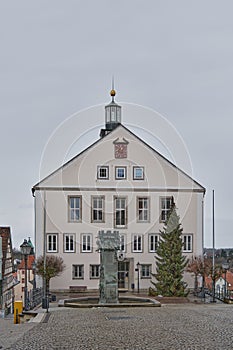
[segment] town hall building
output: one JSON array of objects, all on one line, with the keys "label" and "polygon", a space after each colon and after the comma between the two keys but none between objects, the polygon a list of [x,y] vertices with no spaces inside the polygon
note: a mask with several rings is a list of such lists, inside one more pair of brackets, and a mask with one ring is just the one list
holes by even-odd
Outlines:
[{"label": "town hall building", "polygon": [[[100,258],[96,241],[99,231],[117,230],[120,234],[121,242],[121,254],[118,264],[118,288],[131,291],[138,286],[142,289],[148,289],[151,285],[151,273],[156,272],[156,263],[155,258],[161,230],[162,230],[171,206],[175,203],[183,229],[183,253],[188,257],[203,255],[203,211],[205,188],[176,166],[121,123],[121,106],[115,102],[115,90],[111,90],[112,101],[105,108],[105,128],[101,129],[99,140],[95,142],[34,186],[32,190],[35,200],[35,240],[36,256],[51,254],[62,256],[66,267],[64,272],[58,277],[51,280],[51,290],[68,290],[72,287],[82,286],[90,290],[98,290],[100,269],[99,268]],[[184,277],[192,289],[193,285],[190,274],[186,273]]]}]

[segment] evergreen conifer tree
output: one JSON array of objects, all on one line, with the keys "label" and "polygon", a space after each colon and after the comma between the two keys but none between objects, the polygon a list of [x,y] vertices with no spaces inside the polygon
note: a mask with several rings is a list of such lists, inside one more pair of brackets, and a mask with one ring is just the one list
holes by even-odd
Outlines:
[{"label": "evergreen conifer tree", "polygon": [[158,245],[156,261],[157,266],[156,269],[156,273],[151,275],[156,278],[156,282],[151,281],[155,288],[156,294],[166,296],[187,296],[188,293],[186,289],[187,285],[183,280],[183,274],[186,266],[188,262],[186,257],[182,255],[182,249],[183,245],[181,236],[183,230],[180,223],[179,217],[176,210],[175,204],[173,204],[169,214],[166,222],[162,231],[160,231],[161,237]]}]

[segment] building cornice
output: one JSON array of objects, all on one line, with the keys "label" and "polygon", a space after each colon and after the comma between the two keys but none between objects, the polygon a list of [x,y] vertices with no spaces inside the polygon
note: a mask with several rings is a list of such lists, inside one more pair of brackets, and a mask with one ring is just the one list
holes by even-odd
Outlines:
[{"label": "building cornice", "polygon": [[205,193],[205,190],[202,188],[150,188],[146,187],[144,188],[142,187],[138,188],[114,187],[68,187],[70,186],[64,187],[59,187],[47,186],[49,187],[44,186],[40,187],[41,186],[37,186],[33,188],[37,191],[62,191],[67,192],[71,191],[82,192],[131,192],[186,192],[191,193],[189,192],[200,193]]}]

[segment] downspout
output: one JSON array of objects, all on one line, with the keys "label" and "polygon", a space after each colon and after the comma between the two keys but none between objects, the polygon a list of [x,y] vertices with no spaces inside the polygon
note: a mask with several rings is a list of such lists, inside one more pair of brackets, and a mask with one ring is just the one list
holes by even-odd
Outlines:
[{"label": "downspout", "polygon": [[202,257],[204,253],[204,195],[206,194],[203,194],[202,201]]},{"label": "downspout", "polygon": [[46,192],[44,189],[44,204],[43,227],[43,239],[44,237],[43,244],[43,250],[44,268],[43,285],[43,294],[44,302],[46,299],[46,305],[46,307],[48,302],[47,299],[46,281]]}]

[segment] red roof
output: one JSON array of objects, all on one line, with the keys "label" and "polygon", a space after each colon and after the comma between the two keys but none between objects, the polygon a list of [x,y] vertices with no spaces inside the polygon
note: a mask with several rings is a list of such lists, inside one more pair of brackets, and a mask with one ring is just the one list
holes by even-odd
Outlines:
[{"label": "red roof", "polygon": [[[231,271],[227,271],[226,275],[226,279],[228,284],[228,290],[233,290],[233,273]],[[207,288],[212,289],[212,278],[209,276],[205,278],[205,283]],[[224,280],[225,282],[225,273],[223,273],[220,277],[216,279],[216,283],[221,276]]]},{"label": "red roof", "polygon": [[[32,265],[35,260],[35,256],[33,255],[29,255],[28,258],[27,265],[27,269],[33,270],[32,269]],[[18,269],[23,269],[21,270],[25,269],[25,260],[23,259],[20,264],[19,263]]]},{"label": "red roof", "polygon": [[[233,290],[233,273],[231,271],[227,271],[226,278],[228,285],[228,290]],[[225,275],[224,273],[222,277],[225,279]]]}]

